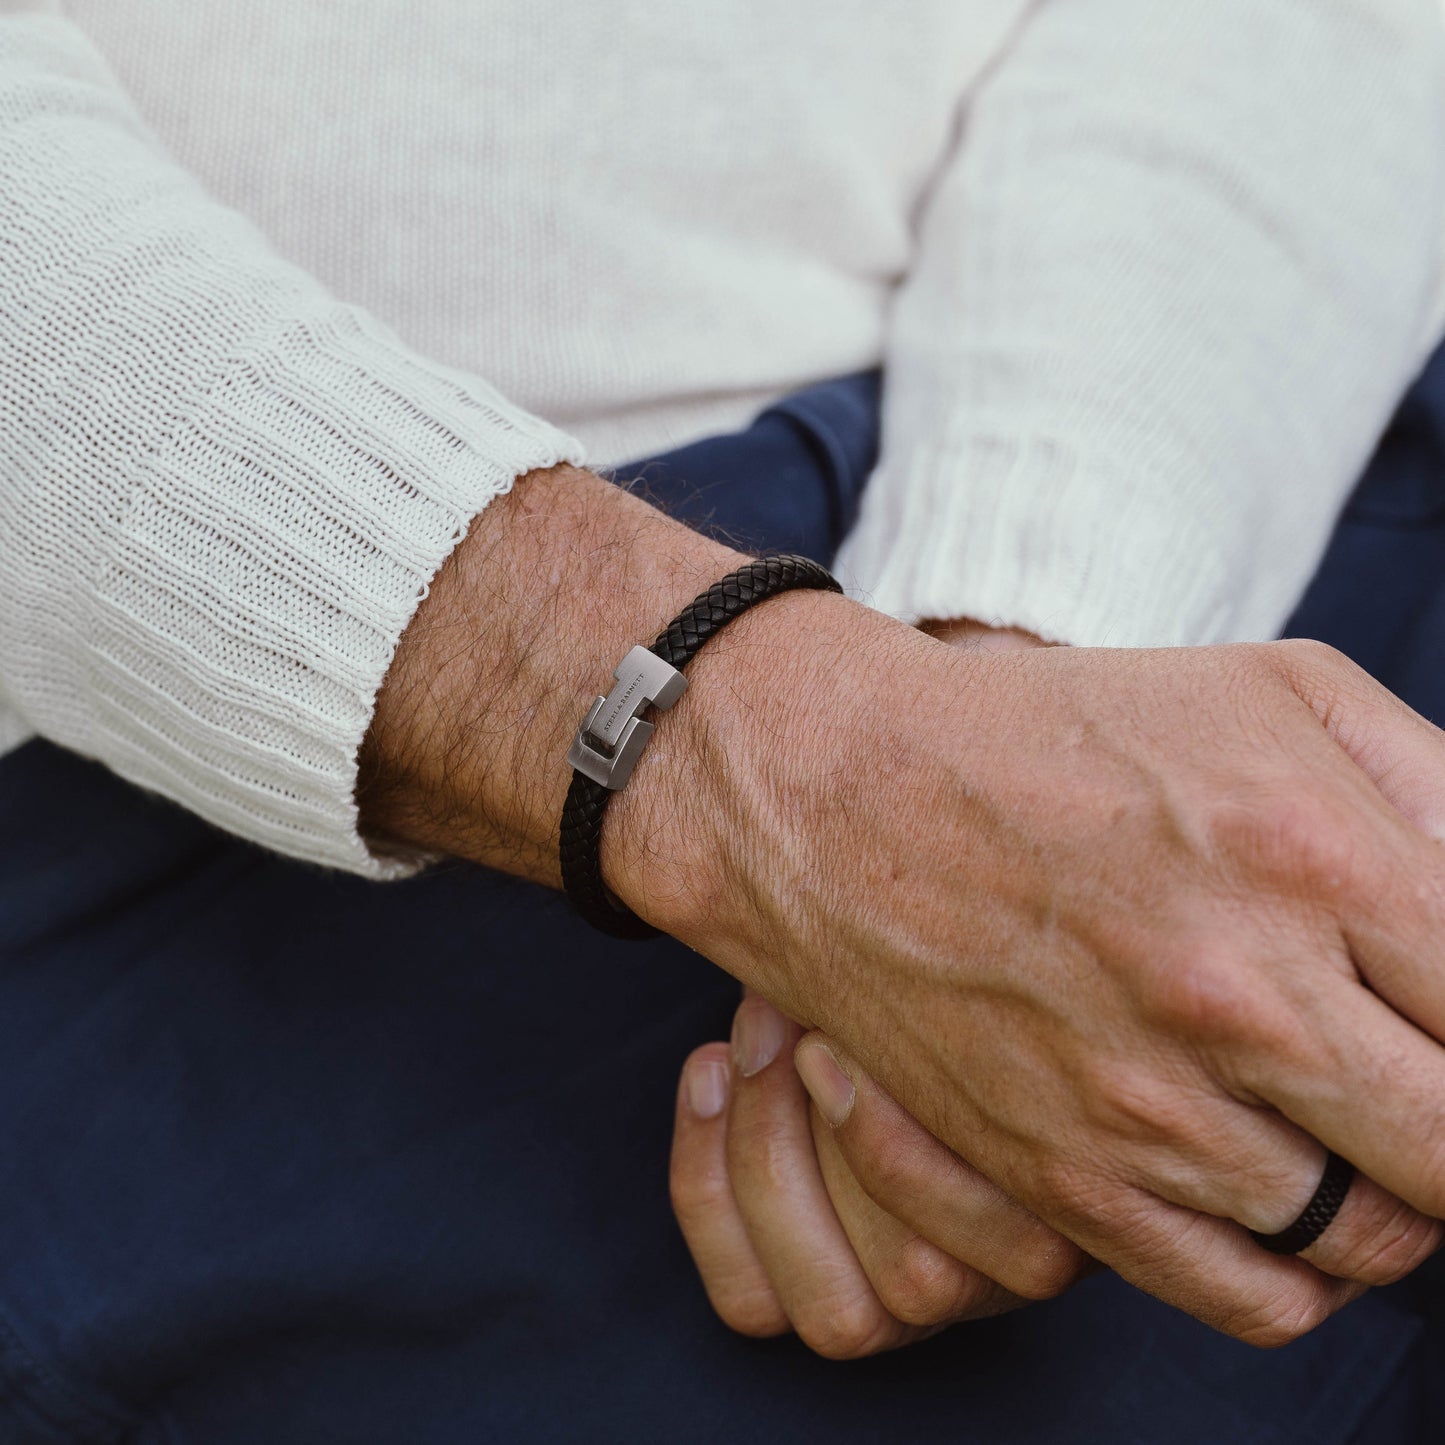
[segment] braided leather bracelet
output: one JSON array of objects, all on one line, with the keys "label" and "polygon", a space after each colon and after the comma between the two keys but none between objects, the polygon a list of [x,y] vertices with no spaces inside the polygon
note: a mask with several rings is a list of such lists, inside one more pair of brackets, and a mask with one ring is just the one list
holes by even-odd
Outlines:
[{"label": "braided leather bracelet", "polygon": [[782,592],[799,589],[842,591],[838,583],[824,568],[802,556],[776,555],[754,560],[695,598],[648,648],[633,647],[615,671],[616,685],[589,710],[567,756],[575,771],[562,816],[559,853],[564,888],[580,915],[600,930],[620,938],[640,939],[656,936],[657,931],[615,899],[602,881],[600,859],[600,834],[606,807],[613,793],[625,785],[654,726],[639,716],[650,705],[669,710],[688,687],[681,670],[718,631],[750,608]]}]

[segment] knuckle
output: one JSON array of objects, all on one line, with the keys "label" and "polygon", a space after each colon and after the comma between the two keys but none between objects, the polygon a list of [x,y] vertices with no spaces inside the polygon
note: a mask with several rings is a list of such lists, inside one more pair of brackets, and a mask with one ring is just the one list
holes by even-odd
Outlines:
[{"label": "knuckle", "polygon": [[709,1297],[718,1316],[734,1332],[752,1338],[772,1338],[789,1332],[791,1324],[773,1292],[766,1287],[746,1288],[724,1287],[709,1290]]},{"label": "knuckle", "polygon": [[978,1276],[964,1265],[916,1235],[902,1245],[878,1270],[874,1284],[883,1306],[894,1318],[911,1325],[930,1325],[953,1319],[968,1307],[977,1289]]},{"label": "knuckle", "polygon": [[1226,1318],[1221,1327],[1224,1332],[1245,1343],[1260,1349],[1278,1349],[1301,1338],[1326,1320],[1332,1312],[1330,1301],[1325,1292],[1317,1288],[1301,1288],[1297,1286],[1280,1288],[1267,1298],[1241,1308]]},{"label": "knuckle", "polygon": [[1339,649],[1316,639],[1301,638],[1285,640],[1268,646],[1276,655],[1283,658],[1291,669],[1298,672],[1315,673],[1339,673],[1353,670],[1355,665]]},{"label": "knuckle", "polygon": [[842,1297],[834,1295],[811,1302],[799,1308],[793,1323],[798,1335],[814,1353],[831,1360],[858,1359],[890,1347],[896,1340],[897,1323],[875,1299],[859,1295]]},{"label": "knuckle", "polygon": [[669,1173],[669,1194],[674,1215],[685,1229],[709,1219],[725,1201],[730,1188],[726,1170],[719,1164],[709,1164],[702,1167],[685,1165],[674,1157]]},{"label": "knuckle", "polygon": [[1264,835],[1267,847],[1278,847],[1282,872],[1336,892],[1355,877],[1359,866],[1359,846],[1357,832],[1331,808],[1316,800],[1303,797],[1293,797],[1276,804],[1272,812],[1272,825]]},{"label": "knuckle", "polygon": [[1231,798],[1216,804],[1209,814],[1208,829],[1213,846],[1253,880],[1284,888],[1306,885],[1336,891],[1353,878],[1360,861],[1357,837],[1348,820],[1321,797],[1301,792],[1274,791],[1243,799]]},{"label": "knuckle", "polygon": [[1177,950],[1163,960],[1150,977],[1143,1002],[1152,1020],[1170,1035],[1205,1045],[1255,1038],[1266,1024],[1267,997],[1259,983],[1238,961],[1238,956],[1213,945]]},{"label": "knuckle", "polygon": [[1011,1265],[1006,1279],[1001,1280],[1012,1292],[1027,1300],[1039,1302],[1057,1298],[1081,1278],[1088,1265],[1088,1258],[1077,1246],[1059,1237],[1054,1237],[1049,1243],[1022,1254],[1016,1263]]},{"label": "knuckle", "polygon": [[1361,695],[1376,691],[1378,686],[1360,666],[1337,648],[1315,639],[1290,639],[1264,646],[1279,676],[1323,718],[1332,710],[1332,700],[1343,692]]}]

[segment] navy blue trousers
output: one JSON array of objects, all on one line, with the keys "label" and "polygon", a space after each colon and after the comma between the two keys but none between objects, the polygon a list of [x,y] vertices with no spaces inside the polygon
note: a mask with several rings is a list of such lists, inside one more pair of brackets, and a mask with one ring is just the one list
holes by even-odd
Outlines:
[{"label": "navy blue trousers", "polygon": [[[1103,1275],[1051,1304],[948,1332],[920,1347],[859,1364],[827,1364],[791,1340],[746,1342],[712,1317],[669,1212],[665,1174],[676,1072],[690,1047],[727,1031],[736,985],[673,941],[615,945],[582,930],[561,900],[533,886],[458,865],[387,887],[320,873],[250,848],[42,741],[0,760],[0,1443],[11,1445],[473,1445],[484,1441],[911,1442],[1386,1445],[1445,1437],[1431,1362],[1439,1359],[1438,1281],[1427,1274],[1367,1297],[1296,1346],[1269,1355],[1238,1346]],[[1405,404],[1292,628],[1345,646],[1425,713],[1445,718],[1445,365],[1439,360]],[[851,522],[876,444],[877,379],[863,376],[804,393],[737,436],[699,444],[640,468],[642,486],[679,515],[747,542],[829,556]]]}]

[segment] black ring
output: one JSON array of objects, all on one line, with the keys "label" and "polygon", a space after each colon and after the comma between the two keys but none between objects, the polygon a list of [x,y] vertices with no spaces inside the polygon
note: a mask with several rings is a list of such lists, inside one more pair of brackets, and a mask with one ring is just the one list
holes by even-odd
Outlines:
[{"label": "black ring", "polygon": [[[798,589],[842,592],[840,584],[821,566],[805,557],[783,553],[752,560],[695,598],[656,639],[649,650],[673,667],[681,670],[718,631],[753,606],[783,592]],[[601,875],[600,840],[602,821],[613,791],[578,771],[574,771],[561,820],[559,843],[560,866],[565,891],[582,917],[601,931],[626,940],[656,937],[658,931],[623,905],[608,891]]]},{"label": "black ring", "polygon": [[1322,1179],[1312,1198],[1296,1221],[1282,1231],[1272,1234],[1250,1231],[1251,1237],[1266,1250],[1279,1255],[1292,1255],[1300,1253],[1319,1238],[1338,1213],[1350,1189],[1355,1173],[1354,1166],[1332,1151],[1328,1156]]}]

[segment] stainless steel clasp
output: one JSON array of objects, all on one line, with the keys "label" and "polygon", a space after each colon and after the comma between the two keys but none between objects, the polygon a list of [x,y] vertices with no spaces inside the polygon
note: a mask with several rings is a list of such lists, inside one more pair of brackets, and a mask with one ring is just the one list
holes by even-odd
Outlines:
[{"label": "stainless steel clasp", "polygon": [[632,647],[614,672],[616,684],[605,697],[598,697],[581,725],[568,754],[568,765],[611,790],[621,789],[630,778],[642,750],[655,727],[638,716],[649,704],[663,710],[671,709],[688,686],[686,676],[643,646]]}]

